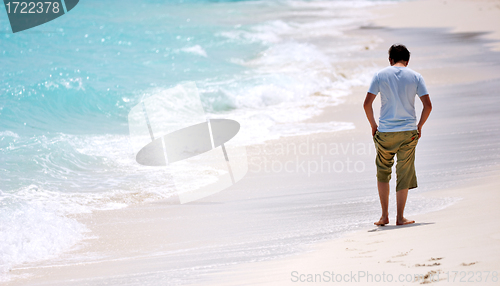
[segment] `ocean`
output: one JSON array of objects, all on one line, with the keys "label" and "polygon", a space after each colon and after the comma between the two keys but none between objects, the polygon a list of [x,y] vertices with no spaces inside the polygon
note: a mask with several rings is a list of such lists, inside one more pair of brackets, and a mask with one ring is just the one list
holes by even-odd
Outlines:
[{"label": "ocean", "polygon": [[[0,9],[0,54],[0,275],[8,281],[8,270],[23,264],[57,257],[93,234],[86,225],[76,219],[77,215],[102,210],[114,210],[171,197],[176,188],[160,168],[144,167],[136,163],[130,142],[127,116],[131,109],[149,96],[159,95],[181,82],[191,81],[197,85],[203,107],[208,117],[229,117],[245,124],[245,130],[241,145],[260,144],[268,140],[291,136],[353,129],[357,127],[349,122],[301,123],[319,114],[325,107],[341,104],[354,87],[368,84],[378,65],[360,65],[346,71],[336,64],[345,61],[343,55],[377,45],[373,39],[345,36],[344,31],[365,25],[365,6],[386,5],[386,1],[307,1],[289,0],[263,1],[82,0],[72,11],[56,20],[20,33],[12,34],[5,10]],[[335,230],[337,234],[350,229],[349,225],[362,214],[337,219],[346,223]],[[367,203],[346,195],[335,205]],[[271,248],[266,258],[289,252]],[[421,209],[439,208],[450,201],[427,205]],[[290,245],[296,244],[297,232],[290,235]],[[377,207],[376,196],[368,199],[373,207]],[[327,238],[336,234],[325,230],[322,237]],[[258,259],[249,254],[240,261]]]}]

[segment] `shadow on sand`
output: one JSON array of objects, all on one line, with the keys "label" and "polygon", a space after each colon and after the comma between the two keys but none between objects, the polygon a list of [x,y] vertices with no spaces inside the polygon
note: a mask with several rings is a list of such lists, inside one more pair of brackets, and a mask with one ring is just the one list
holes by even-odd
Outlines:
[{"label": "shadow on sand", "polygon": [[411,227],[424,226],[426,225],[435,224],[434,222],[429,222],[431,223],[416,223],[405,225],[388,225],[375,227],[374,229],[368,230],[368,232],[386,231],[391,230],[407,228]]}]

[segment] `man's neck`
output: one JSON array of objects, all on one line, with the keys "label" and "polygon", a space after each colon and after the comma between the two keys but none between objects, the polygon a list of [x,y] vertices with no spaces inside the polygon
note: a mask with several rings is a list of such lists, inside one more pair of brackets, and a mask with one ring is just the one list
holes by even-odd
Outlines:
[{"label": "man's neck", "polygon": [[401,61],[396,63],[395,63],[391,66],[400,67],[407,67],[408,63],[409,62]]}]

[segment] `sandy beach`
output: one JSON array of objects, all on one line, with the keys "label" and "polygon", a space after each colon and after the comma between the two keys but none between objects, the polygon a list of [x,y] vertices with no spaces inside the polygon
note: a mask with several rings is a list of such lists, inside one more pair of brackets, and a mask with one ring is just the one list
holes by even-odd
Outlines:
[{"label": "sandy beach", "polygon": [[[482,170],[479,178],[462,185],[425,192],[424,196],[432,198],[452,197],[460,199],[447,209],[411,217],[417,223],[406,226],[396,226],[394,222],[384,227],[370,227],[347,235],[339,239],[315,245],[308,253],[280,260],[238,266],[221,274],[213,274],[210,285],[310,285],[336,283],[359,285],[404,285],[427,284],[452,285],[497,285],[500,266],[500,227],[497,219],[500,213],[496,205],[500,202],[499,189],[500,170],[497,165]],[[385,41],[380,47],[382,56],[383,48],[393,42],[405,43],[409,46],[419,45],[419,49],[411,60],[411,67],[421,73],[432,87],[431,97],[438,107],[432,116],[422,141],[435,139],[449,133],[445,130],[457,124],[464,127],[460,133],[467,137],[484,128],[494,133],[499,130],[498,124],[490,125],[491,115],[498,117],[490,111],[478,116],[489,101],[471,103],[471,110],[477,108],[474,116],[465,116],[463,121],[449,113],[445,115],[438,113],[450,111],[453,90],[469,91],[472,96],[488,92],[488,84],[499,85],[499,75],[498,54],[486,53],[496,59],[490,64],[480,64],[467,56],[467,42],[479,37],[483,40],[472,45],[478,48],[483,45],[497,52],[500,28],[500,1],[433,1],[400,2],[389,9],[383,7],[372,10],[378,15],[371,28],[383,30]],[[349,113],[356,113],[356,108],[361,106],[364,90],[355,90],[350,102]],[[448,49],[449,55],[443,56],[444,51],[454,40],[459,47]],[[437,39],[432,33],[440,34],[441,45],[434,43]],[[358,129],[369,132],[367,124]],[[498,153],[497,146],[489,150]],[[471,175],[475,171],[471,165]],[[395,199],[392,192],[391,200]]]},{"label": "sandy beach", "polygon": [[[357,87],[339,105],[326,107],[321,114],[304,123],[351,122],[355,129],[287,137],[247,147],[249,162],[253,162],[247,175],[240,183],[214,195],[186,205],[164,200],[136,205],[114,211],[99,211],[74,216],[90,229],[92,236],[58,258],[16,266],[9,273],[14,278],[5,285],[134,285],[288,285],[342,283],[360,285],[410,285],[433,283],[448,285],[498,285],[500,270],[500,210],[497,205],[500,201],[500,111],[500,53],[500,1],[443,1],[421,0],[368,8],[373,17],[362,28],[349,31],[346,36],[378,39],[364,49],[347,54],[334,66],[340,71],[348,71],[359,65],[383,67],[387,64],[387,49],[393,42],[405,43],[412,53],[409,67],[422,74],[426,80],[434,107],[417,149],[417,172],[420,188],[410,191],[407,206],[407,217],[416,220],[415,225],[395,226],[394,179],[391,184],[390,224],[381,228],[372,225],[380,216],[377,200],[373,144],[362,106],[367,86]],[[289,172],[285,169],[273,170],[273,162],[300,162],[305,162],[306,168]],[[312,147],[302,154],[281,154],[276,151],[284,144]],[[324,160],[343,163],[342,171],[318,170]],[[323,154],[313,148],[334,142],[337,153]],[[347,205],[337,204],[338,198],[354,191],[357,199]],[[335,221],[354,225],[354,230],[335,229]],[[304,243],[301,231],[306,228],[315,237]],[[378,97],[374,107],[377,118],[380,101]],[[182,275],[170,270],[176,267],[185,270]],[[270,171],[260,162],[271,162]],[[245,241],[245,248],[239,248],[238,241]],[[240,259],[245,255],[258,262]],[[263,234],[267,235],[265,244],[260,240]],[[417,115],[422,105],[417,101]]]},{"label": "sandy beach", "polygon": [[416,27],[435,28],[439,27],[448,28],[451,33],[481,33],[485,39],[492,40],[487,45],[494,50],[499,51],[498,39],[500,39],[500,19],[498,16],[500,8],[500,1],[492,0],[487,0],[471,1],[467,0],[449,1],[424,0],[420,1],[410,1],[398,4],[396,9],[375,9],[374,13],[380,15],[376,21],[377,25],[395,28],[414,28]]},{"label": "sandy beach", "polygon": [[465,186],[425,194],[432,197],[448,196],[462,199],[444,210],[411,217],[417,221],[414,225],[402,226],[390,225],[383,227],[374,227],[347,235],[337,240],[316,245],[310,252],[282,260],[265,262],[235,267],[226,272],[213,275],[210,285],[310,285],[336,283],[359,285],[410,285],[434,283],[441,285],[498,285],[497,275],[500,264],[498,259],[500,252],[500,232],[496,218],[500,213],[496,205],[499,199],[498,171],[492,171],[488,176],[479,182]]}]

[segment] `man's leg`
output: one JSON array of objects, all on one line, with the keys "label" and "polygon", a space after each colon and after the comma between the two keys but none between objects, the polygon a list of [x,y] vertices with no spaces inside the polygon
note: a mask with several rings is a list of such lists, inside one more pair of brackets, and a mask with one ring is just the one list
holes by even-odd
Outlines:
[{"label": "man's leg", "polygon": [[378,189],[379,195],[382,211],[382,215],[379,221],[374,223],[375,225],[382,226],[389,223],[388,213],[389,199],[390,187],[389,183],[385,182],[377,182]]},{"label": "man's leg", "polygon": [[389,223],[388,215],[389,195],[390,189],[389,184],[390,178],[391,180],[392,167],[394,163],[394,157],[396,153],[397,144],[394,144],[391,134],[377,132],[373,139],[377,150],[377,154],[375,162],[377,169],[377,184],[379,195],[382,211],[382,215],[379,221],[375,222],[374,225],[382,226]]},{"label": "man's leg", "polygon": [[396,189],[397,209],[396,225],[401,225],[414,223],[415,221],[404,218],[404,211],[408,193],[408,190],[417,187],[417,181],[414,162],[415,160],[415,149],[418,142],[418,134],[416,130],[412,132],[405,132],[404,134],[408,137],[398,150],[397,155],[397,163],[396,167],[397,179]]},{"label": "man's leg", "polygon": [[396,224],[398,225],[402,225],[415,223],[415,221],[413,220],[409,220],[403,217],[406,202],[408,193],[408,189],[403,189],[396,192],[397,206],[397,215]]}]

